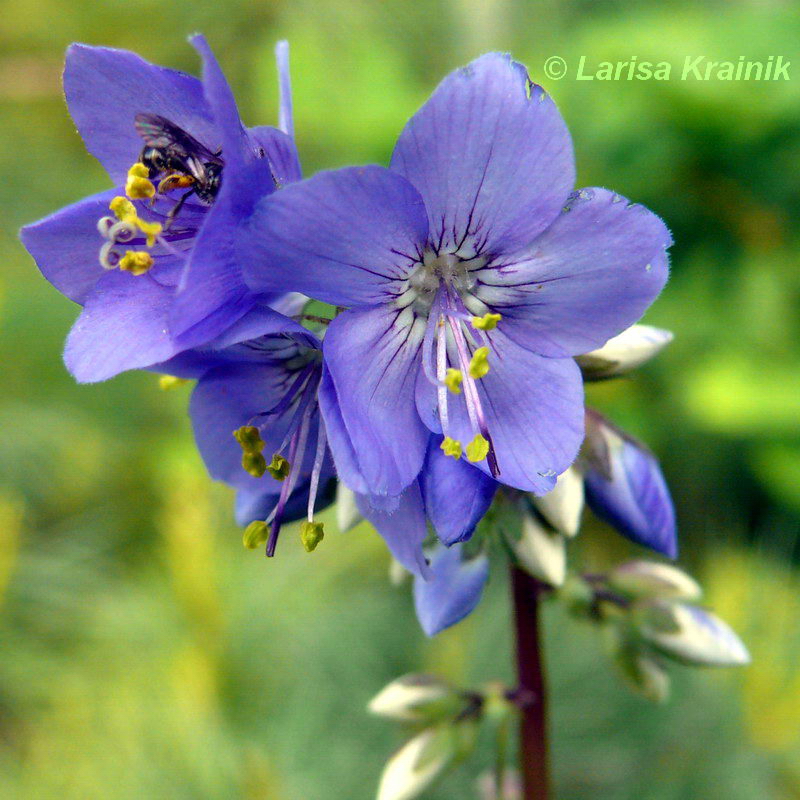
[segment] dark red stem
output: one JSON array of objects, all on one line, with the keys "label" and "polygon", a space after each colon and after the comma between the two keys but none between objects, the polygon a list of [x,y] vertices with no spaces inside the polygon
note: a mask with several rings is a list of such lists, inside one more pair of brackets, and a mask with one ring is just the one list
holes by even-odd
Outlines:
[{"label": "dark red stem", "polygon": [[516,635],[516,650],[519,687],[517,691],[521,715],[520,736],[520,769],[523,786],[522,800],[546,800],[550,797],[545,674],[540,638],[539,600],[544,588],[536,579],[517,567],[512,567],[512,586]]}]

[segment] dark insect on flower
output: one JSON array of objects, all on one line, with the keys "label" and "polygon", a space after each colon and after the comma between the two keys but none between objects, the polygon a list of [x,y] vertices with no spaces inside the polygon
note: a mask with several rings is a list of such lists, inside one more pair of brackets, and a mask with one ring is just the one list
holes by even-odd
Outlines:
[{"label": "dark insect on flower", "polygon": [[157,193],[162,194],[177,188],[189,188],[167,215],[167,228],[187,199],[194,194],[203,204],[212,205],[220,189],[224,163],[221,157],[221,149],[213,153],[188,133],[164,117],[148,113],[137,113],[135,119],[135,129],[145,142],[139,161],[148,169],[148,178],[153,179],[160,175],[164,176],[157,186]]}]

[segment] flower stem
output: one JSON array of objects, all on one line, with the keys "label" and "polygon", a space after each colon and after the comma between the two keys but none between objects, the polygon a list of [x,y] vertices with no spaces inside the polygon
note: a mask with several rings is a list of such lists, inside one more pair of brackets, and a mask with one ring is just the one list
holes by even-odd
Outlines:
[{"label": "flower stem", "polygon": [[517,693],[518,702],[521,712],[520,739],[520,769],[523,787],[522,800],[546,800],[550,797],[548,755],[545,676],[540,637],[539,600],[544,588],[536,579],[517,567],[512,567],[512,586],[516,635],[516,649],[519,686]]}]

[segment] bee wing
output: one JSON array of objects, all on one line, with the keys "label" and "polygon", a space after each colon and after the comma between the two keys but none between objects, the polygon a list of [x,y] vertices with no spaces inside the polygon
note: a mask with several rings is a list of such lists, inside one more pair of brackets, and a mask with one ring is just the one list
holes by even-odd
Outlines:
[{"label": "bee wing", "polygon": [[198,177],[197,171],[204,172],[202,164],[210,162],[222,164],[219,155],[212,152],[188,133],[164,117],[155,114],[145,113],[137,113],[134,122],[135,128],[147,146],[167,151],[174,157],[186,161],[187,167],[200,166],[186,170]]}]

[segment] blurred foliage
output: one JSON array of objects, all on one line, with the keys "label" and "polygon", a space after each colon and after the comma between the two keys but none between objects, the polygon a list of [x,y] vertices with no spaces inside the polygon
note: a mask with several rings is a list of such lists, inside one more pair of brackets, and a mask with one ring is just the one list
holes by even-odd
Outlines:
[{"label": "blurred foliage", "polygon": [[[789,2],[671,2],[459,0],[361,2],[357,0],[77,3],[62,0],[5,0],[0,15],[0,204],[2,398],[0,413],[0,796],[19,798],[231,798],[293,800],[372,797],[382,763],[399,741],[389,725],[365,715],[364,704],[389,680],[407,671],[434,671],[466,684],[510,677],[507,586],[498,570],[476,615],[430,642],[416,628],[407,588],[389,588],[385,548],[365,525],[345,535],[330,535],[313,555],[306,555],[290,528],[273,563],[243,549],[230,517],[231,495],[208,481],[190,441],[185,389],[160,393],[153,375],[126,375],[97,387],[75,386],[58,357],[75,309],[43,280],[16,240],[17,227],[107,185],[101,169],[87,156],[63,106],[58,80],[65,46],[72,40],[134,49],[154,61],[193,71],[198,65],[184,35],[199,29],[208,34],[237,91],[247,121],[274,122],[277,94],[271,47],[282,36],[291,40],[299,146],[307,172],[360,160],[386,162],[401,125],[447,71],[487,49],[511,50],[555,96],[574,134],[581,185],[607,185],[661,213],[674,231],[673,277],[646,321],[675,330],[675,344],[634,378],[592,387],[591,400],[659,453],[679,510],[684,563],[707,587],[709,604],[741,634],[753,652],[753,667],[735,672],[680,673],[672,703],[657,709],[628,694],[616,677],[596,668],[601,647],[593,632],[551,609],[547,620],[559,797],[646,800],[800,798],[800,602],[793,568],[800,520],[800,272],[797,268],[800,137],[800,8]],[[794,63],[792,81],[778,83],[546,81],[541,66],[554,53],[568,61],[667,60],[679,64],[687,54],[732,60],[782,54]],[[592,523],[572,547],[575,563],[600,568],[633,555],[634,548]],[[433,799],[474,797],[474,777],[491,761],[487,743],[478,762],[429,793]]]}]

